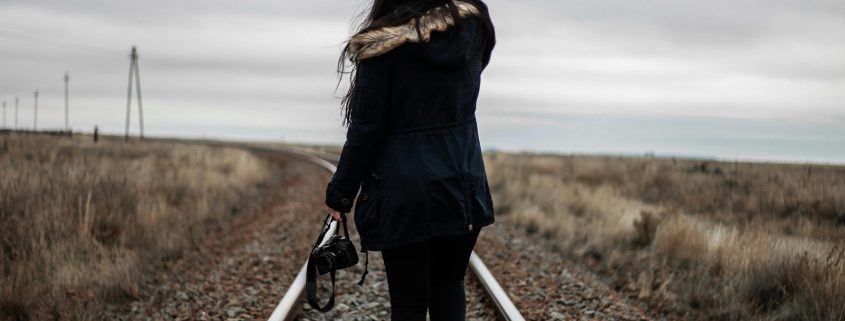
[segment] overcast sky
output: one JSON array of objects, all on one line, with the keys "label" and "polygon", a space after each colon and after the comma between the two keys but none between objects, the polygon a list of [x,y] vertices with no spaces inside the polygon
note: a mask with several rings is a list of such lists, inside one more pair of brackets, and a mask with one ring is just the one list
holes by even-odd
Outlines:
[{"label": "overcast sky", "polygon": [[[539,125],[564,126],[560,119],[642,119],[721,119],[731,122],[786,124],[828,128],[818,135],[845,134],[845,2],[838,0],[710,0],[706,1],[532,0],[488,0],[500,42],[484,78],[478,113],[486,146],[533,149],[531,144],[506,143],[503,135],[534,137],[541,135],[530,130]],[[7,101],[7,127],[14,123],[14,96],[20,96],[19,126],[32,127],[33,90],[41,90],[39,127],[63,127],[63,72],[71,71],[71,124],[74,129],[90,131],[95,124],[107,132],[121,133],[124,127],[130,46],[138,45],[146,129],[152,135],[200,136],[342,143],[344,135],[335,91],[336,79],[335,66],[340,47],[351,31],[351,18],[365,6],[367,1],[333,0],[305,1],[280,0],[242,1],[206,0],[175,1],[51,0],[0,0],[0,101]],[[654,136],[672,136],[677,126],[664,126]],[[586,151],[629,151],[611,144]],[[137,109],[133,106],[133,130],[137,130]],[[542,146],[546,149],[569,150],[566,146]],[[647,142],[634,148],[650,149]]]}]

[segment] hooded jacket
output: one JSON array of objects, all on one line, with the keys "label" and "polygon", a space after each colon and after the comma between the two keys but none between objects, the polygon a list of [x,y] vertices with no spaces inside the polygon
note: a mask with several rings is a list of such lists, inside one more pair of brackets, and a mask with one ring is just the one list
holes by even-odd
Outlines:
[{"label": "hooded jacket", "polygon": [[475,7],[456,0],[462,19],[456,24],[443,6],[433,9],[420,18],[420,33],[412,24],[378,29],[354,36],[350,41],[350,52],[359,63],[355,89],[351,97],[350,123],[336,172],[326,190],[326,205],[345,214],[352,209],[354,200],[355,224],[360,236],[362,250],[385,250],[440,237],[460,235],[494,222],[493,207],[481,151],[475,114],[480,85],[480,76],[489,58],[484,55],[485,35]]}]

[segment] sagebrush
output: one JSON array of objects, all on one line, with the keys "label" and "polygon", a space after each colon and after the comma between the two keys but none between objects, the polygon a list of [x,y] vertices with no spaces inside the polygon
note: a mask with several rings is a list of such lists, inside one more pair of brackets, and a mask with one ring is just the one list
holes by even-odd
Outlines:
[{"label": "sagebrush", "polygon": [[0,138],[0,261],[2,268],[0,279],[0,315],[12,320],[56,318],[84,320],[96,319],[99,309],[105,302],[122,300],[136,296],[139,275],[154,262],[178,256],[182,250],[196,240],[205,224],[226,219],[237,212],[239,199],[249,195],[266,179],[268,170],[265,161],[244,150],[183,144],[147,142],[91,142],[86,139],[5,133]]},{"label": "sagebrush", "polygon": [[845,240],[845,168],[839,166],[737,163],[696,160],[491,153],[485,159],[497,214],[504,219],[522,226],[530,233],[540,233],[550,239],[560,251],[606,275],[615,289],[650,301],[653,307],[690,318],[690,311],[702,319],[723,320],[845,320],[845,263],[841,246]]}]

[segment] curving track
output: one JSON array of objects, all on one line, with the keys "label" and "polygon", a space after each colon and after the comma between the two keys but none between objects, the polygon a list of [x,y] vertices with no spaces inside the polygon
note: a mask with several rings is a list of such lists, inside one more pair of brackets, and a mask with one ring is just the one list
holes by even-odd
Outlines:
[{"label": "curving track", "polygon": [[[479,256],[473,251],[470,260],[470,268],[475,274],[477,280],[484,288],[487,294],[495,305],[501,318],[508,321],[524,321],[525,319]],[[305,262],[293,282],[271,315],[268,321],[276,321],[293,320],[302,304],[305,285]],[[278,153],[297,158],[314,164],[332,173],[336,170],[335,165],[323,158],[315,156],[313,151],[301,150],[289,148],[271,148],[254,146],[250,148],[265,153]],[[318,152],[322,156],[336,161],[338,155],[322,152]],[[323,242],[332,234],[337,227],[335,222],[332,222],[329,232]]]},{"label": "curving track", "polygon": [[[303,304],[300,281],[295,279],[309,250],[322,218],[314,214],[323,210],[321,192],[333,166],[329,160],[336,160],[336,155],[297,148],[214,142],[199,142],[208,145],[249,149],[266,156],[270,165],[277,168],[260,195],[245,202],[253,207],[244,209],[230,221],[205,228],[203,237],[176,257],[157,263],[136,288],[110,307],[100,320],[255,320],[260,319],[312,321],[325,320],[386,320],[389,309],[386,280],[378,252],[371,252],[370,275],[362,288],[355,285],[363,269],[362,265],[338,272],[338,306],[328,313],[320,313]],[[610,320],[617,321],[672,320],[645,312],[647,306],[642,302],[610,288],[596,275],[571,261],[555,248],[555,240],[528,234],[507,216],[501,216],[480,238],[476,250],[489,266],[489,276],[473,276],[484,270],[475,258],[467,283],[467,320],[531,320]],[[508,294],[523,316],[501,316],[506,301],[494,302],[487,289]],[[492,274],[504,281],[502,291],[482,284]],[[285,292],[290,293],[285,300],[279,297]],[[194,144],[198,141],[169,141]]]}]

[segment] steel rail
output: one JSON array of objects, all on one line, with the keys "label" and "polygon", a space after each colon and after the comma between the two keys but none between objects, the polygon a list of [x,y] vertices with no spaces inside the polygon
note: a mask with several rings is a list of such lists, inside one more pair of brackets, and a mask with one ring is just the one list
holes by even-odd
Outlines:
[{"label": "steel rail", "polygon": [[[470,267],[497,307],[500,314],[506,321],[524,321],[525,319],[509,297],[507,293],[501,286],[474,250],[471,254],[469,263]],[[286,293],[274,310],[268,321],[286,321],[294,318],[301,302],[305,286],[306,263],[302,267]],[[302,149],[291,149],[279,147],[268,147],[253,145],[249,149],[272,153],[282,153],[317,165],[332,173],[336,172],[336,166],[322,158],[307,153]],[[324,244],[337,227],[336,222],[332,222],[329,233],[320,241]],[[330,153],[320,151],[319,153],[325,155]]]},{"label": "steel rail", "polygon": [[[289,288],[271,315],[268,320],[273,321],[285,321],[292,320],[296,314],[305,289],[306,281],[306,274],[307,260],[300,270]],[[262,152],[275,153],[282,153],[287,155],[319,166],[333,174],[336,170],[336,166],[324,159],[296,150],[280,148],[272,148],[254,145],[249,147],[250,149]],[[333,220],[330,224],[329,230],[322,239],[320,245],[325,244],[332,235],[334,235],[337,228],[337,223]]]},{"label": "steel rail", "polygon": [[[471,254],[469,266],[496,305],[501,316],[508,321],[524,321],[524,318],[501,286],[474,250]],[[339,159],[339,155],[323,151],[311,150],[304,148],[292,148],[254,144],[217,141],[205,141],[200,144],[216,147],[225,147],[244,148],[248,150],[273,154],[282,154],[314,164],[332,173],[336,172],[336,166],[325,159],[312,154],[318,154],[326,158],[334,160]],[[305,285],[306,262],[300,270],[296,277],[268,320],[273,321],[283,321],[292,320],[295,316],[304,293]],[[198,141],[189,141],[180,139],[152,138],[159,141],[186,144],[196,144]],[[326,243],[328,235],[332,235],[337,227],[335,222],[332,222],[326,237],[320,243]]]},{"label": "steel rail", "polygon": [[506,292],[497,281],[478,255],[473,251],[470,257],[470,267],[480,282],[487,291],[489,295],[493,300],[499,311],[506,321],[524,321],[525,319],[510,299]]}]

